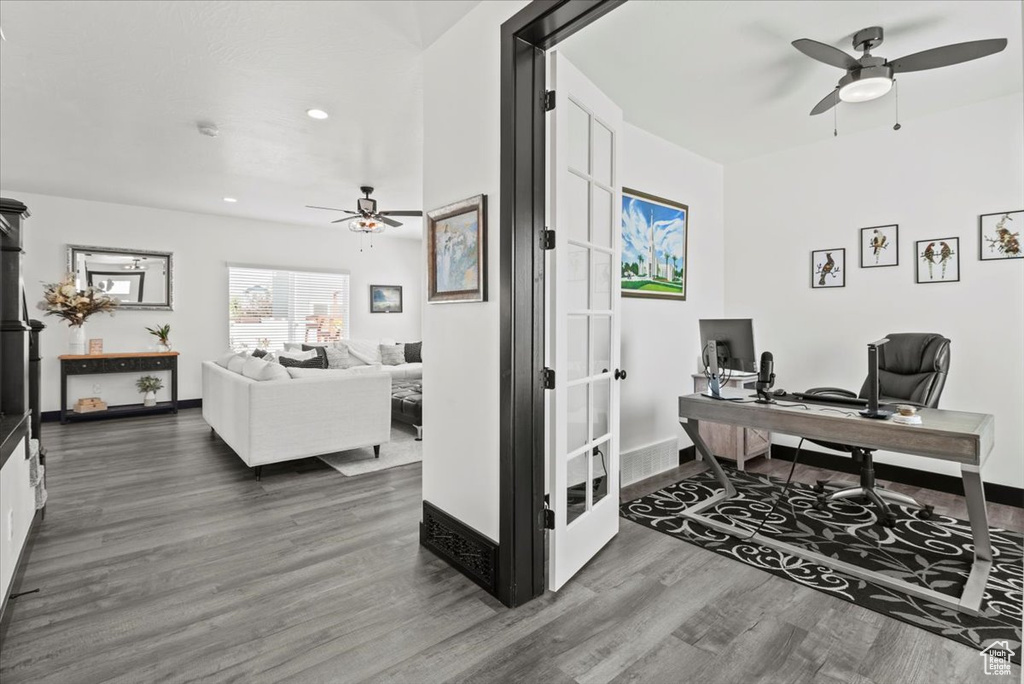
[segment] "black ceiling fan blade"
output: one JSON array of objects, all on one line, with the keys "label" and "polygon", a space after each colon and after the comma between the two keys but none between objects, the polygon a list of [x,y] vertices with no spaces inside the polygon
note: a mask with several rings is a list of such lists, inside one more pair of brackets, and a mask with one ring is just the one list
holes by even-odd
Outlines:
[{"label": "black ceiling fan blade", "polygon": [[811,116],[817,115],[827,111],[838,104],[839,100],[838,93],[838,87],[822,99],[810,112]]},{"label": "black ceiling fan blade", "polygon": [[826,64],[847,70],[858,67],[859,63],[855,58],[832,46],[809,39],[799,39],[792,42],[793,46],[804,54],[816,60]]},{"label": "black ceiling fan blade", "polygon": [[410,210],[408,211],[388,211],[378,212],[382,216],[399,216],[420,217],[423,215],[423,211],[416,211]]},{"label": "black ceiling fan blade", "polygon": [[378,214],[376,218],[377,218],[385,224],[392,227],[397,227],[404,225],[400,222],[394,220],[382,215]]},{"label": "black ceiling fan blade", "polygon": [[311,208],[325,210],[343,212],[353,214],[358,213],[350,210],[334,208],[320,206],[310,205],[305,205],[307,208]]},{"label": "black ceiling fan blade", "polygon": [[1007,45],[1006,38],[973,41],[939,47],[912,54],[889,62],[894,73],[903,73],[944,67],[984,57],[1002,51]]}]

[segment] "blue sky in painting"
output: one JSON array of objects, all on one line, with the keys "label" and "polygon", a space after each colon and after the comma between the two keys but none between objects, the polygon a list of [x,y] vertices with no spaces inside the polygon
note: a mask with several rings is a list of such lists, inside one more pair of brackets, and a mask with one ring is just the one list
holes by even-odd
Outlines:
[{"label": "blue sky in painting", "polygon": [[637,263],[642,255],[644,262],[649,260],[650,249],[653,242],[659,263],[663,262],[667,253],[677,268],[685,268],[683,251],[686,215],[684,210],[629,196],[623,193],[622,230],[622,263]]}]

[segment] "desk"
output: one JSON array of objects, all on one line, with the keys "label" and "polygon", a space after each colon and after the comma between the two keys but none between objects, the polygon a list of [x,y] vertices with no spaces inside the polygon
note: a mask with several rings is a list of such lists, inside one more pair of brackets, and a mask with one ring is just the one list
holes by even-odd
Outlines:
[{"label": "desk", "polygon": [[[139,352],[135,353],[101,354],[97,355],[63,355],[59,357],[61,365],[61,398],[60,421],[64,425],[70,420],[88,420],[100,418],[133,415],[143,415],[167,411],[178,413],[178,352]],[[103,411],[79,414],[67,411],[67,378],[71,375],[118,373],[135,373],[140,375],[153,371],[171,371],[171,402],[158,402],[155,406],[147,407],[140,403],[121,406],[113,406]]]},{"label": "desk", "polygon": [[[703,421],[700,426],[701,435],[712,451],[719,457],[735,461],[737,469],[741,472],[745,470],[745,462],[762,454],[767,459],[771,459],[771,432],[753,429],[743,426],[718,424],[710,421]],[[748,394],[752,394],[755,388],[756,375],[750,376],[733,376],[721,386],[725,387],[749,390]],[[694,393],[704,393],[708,387],[708,379],[702,374],[693,374]],[[702,456],[697,453],[697,461]]]},{"label": "desk", "polygon": [[[960,463],[974,548],[974,561],[963,591],[958,599],[758,534],[752,538],[762,545],[833,568],[846,574],[977,616],[992,564],[992,554],[984,492],[980,471],[994,444],[994,418],[990,415],[931,409],[920,409],[923,425],[909,426],[842,413],[824,406],[806,404],[807,410],[774,405],[714,400],[698,394],[679,397],[679,422],[706,460],[723,489],[711,498],[679,514],[729,535],[748,537],[750,530],[703,516],[702,512],[735,495],[736,491],[701,436],[700,421],[709,421],[876,449],[893,451]],[[723,396],[746,397],[746,392],[723,390]]]}]

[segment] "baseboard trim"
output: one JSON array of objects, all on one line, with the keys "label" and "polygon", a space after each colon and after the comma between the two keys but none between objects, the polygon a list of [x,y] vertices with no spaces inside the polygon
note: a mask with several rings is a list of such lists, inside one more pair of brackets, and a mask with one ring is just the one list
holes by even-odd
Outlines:
[{"label": "baseboard trim", "polygon": [[[179,410],[201,408],[202,406],[202,401],[201,397],[196,399],[191,399],[179,400],[178,405]],[[41,422],[59,422],[60,418],[60,411],[45,411],[40,414]]]},{"label": "baseboard trim", "polygon": [[38,530],[42,522],[42,510],[36,509],[34,516],[24,544],[17,559],[11,581],[0,605],[0,651],[1,653],[10,621],[12,611],[8,610],[11,595],[19,593],[27,564],[27,560],[35,541]]},{"label": "baseboard trim", "polygon": [[420,525],[420,543],[491,594],[497,597],[497,574],[498,544],[467,525],[427,501],[423,501],[423,519]]},{"label": "baseboard trim", "polygon": [[[929,472],[875,461],[874,466],[877,478],[911,486],[964,496],[962,480],[954,476]],[[859,474],[859,465],[848,456],[827,453],[801,448],[800,464],[851,474]],[[1024,489],[995,483],[984,482],[986,502],[1024,508]],[[792,462],[796,451],[794,447],[773,444],[771,448],[772,457]]]}]

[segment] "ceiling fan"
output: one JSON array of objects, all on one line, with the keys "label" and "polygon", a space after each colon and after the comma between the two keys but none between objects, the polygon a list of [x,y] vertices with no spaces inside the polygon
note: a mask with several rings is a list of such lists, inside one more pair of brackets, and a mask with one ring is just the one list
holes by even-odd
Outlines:
[{"label": "ceiling fan", "polygon": [[349,229],[355,232],[374,234],[382,232],[386,226],[397,227],[404,224],[391,218],[393,216],[422,216],[422,211],[377,211],[377,200],[369,198],[375,188],[368,186],[363,186],[359,189],[366,196],[357,199],[357,211],[310,205],[305,205],[309,208],[326,210],[346,213],[350,215],[331,222],[340,223],[349,222]]},{"label": "ceiling fan", "polygon": [[793,41],[792,45],[806,55],[820,62],[846,70],[845,75],[839,81],[832,92],[825,96],[810,112],[812,116],[822,113],[837,105],[839,101],[850,102],[863,102],[879,98],[888,93],[894,82],[894,74],[939,68],[977,59],[1002,51],[1008,45],[1005,38],[980,40],[948,45],[919,52],[891,61],[871,55],[871,51],[883,43],[883,28],[876,26],[863,29],[854,34],[852,42],[854,49],[864,53],[859,60],[832,46],[806,38]]}]

